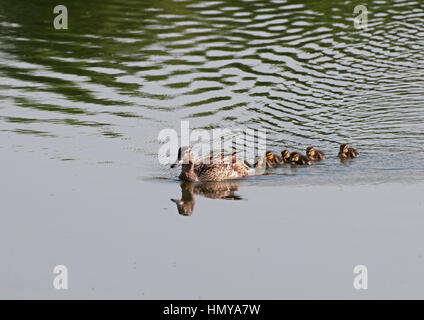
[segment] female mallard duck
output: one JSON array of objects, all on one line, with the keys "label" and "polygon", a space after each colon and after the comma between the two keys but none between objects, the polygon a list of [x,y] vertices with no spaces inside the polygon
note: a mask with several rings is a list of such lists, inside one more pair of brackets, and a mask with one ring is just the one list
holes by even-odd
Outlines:
[{"label": "female mallard duck", "polygon": [[247,164],[236,157],[234,152],[230,154],[222,153],[208,159],[213,161],[196,161],[193,156],[191,147],[180,147],[178,153],[178,160],[170,167],[173,168],[182,163],[182,169],[179,178],[184,181],[189,181],[193,182],[198,181],[220,181],[230,179],[236,179],[245,177],[251,174],[253,170]]},{"label": "female mallard duck", "polygon": [[322,151],[315,149],[312,147],[307,147],[306,150],[306,154],[310,161],[316,161],[325,160],[325,155]]},{"label": "female mallard duck", "polygon": [[288,150],[284,150],[281,152],[282,158],[284,163],[289,163],[291,162],[290,157],[291,159],[291,154]]},{"label": "female mallard duck", "polygon": [[359,157],[359,153],[353,148],[349,148],[347,144],[341,144],[340,146],[340,150],[338,155],[342,160],[346,159]]},{"label": "female mallard duck", "polygon": [[266,168],[274,168],[278,166],[279,164],[283,163],[283,159],[280,156],[276,155],[271,151],[266,151],[266,155],[265,153],[266,159]]},{"label": "female mallard duck", "polygon": [[309,159],[305,156],[297,152],[295,152],[291,154],[291,156],[290,160],[291,164],[296,165],[310,165],[311,163]]}]

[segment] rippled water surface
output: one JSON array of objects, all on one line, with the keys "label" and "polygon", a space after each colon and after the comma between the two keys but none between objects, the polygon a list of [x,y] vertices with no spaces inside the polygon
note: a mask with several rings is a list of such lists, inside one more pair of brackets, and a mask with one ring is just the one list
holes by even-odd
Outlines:
[{"label": "rippled water surface", "polygon": [[[388,275],[391,279],[413,273],[415,278],[391,291],[382,286],[380,294],[400,292],[422,277],[421,218],[418,191],[424,179],[424,2],[416,0],[367,0],[368,27],[363,30],[354,29],[354,7],[364,1],[295,0],[269,1],[118,0],[66,1],[69,13],[69,30],[54,30],[53,25],[55,1],[1,1],[0,6],[0,149],[6,213],[2,215],[2,245],[8,258],[2,270],[0,297],[50,295],[50,280],[29,290],[24,275],[37,274],[24,268],[48,251],[52,253],[36,266],[42,271],[61,261],[73,261],[76,269],[82,260],[101,273],[84,283],[83,296],[96,296],[95,287],[118,296],[140,296],[141,291],[121,291],[105,280],[115,277],[117,270],[132,279],[127,267],[143,260],[150,275],[160,271],[167,275],[166,284],[156,277],[144,279],[146,297],[222,297],[260,297],[302,296],[307,291],[314,297],[337,296],[339,281],[331,292],[311,291],[312,277],[305,265],[314,266],[313,275],[331,282],[325,273],[347,272],[347,284],[351,286],[351,265],[373,261],[376,267],[416,256]],[[176,182],[178,171],[158,163],[158,133],[166,127],[180,131],[180,120],[189,120],[191,129],[236,128],[266,129],[268,149],[279,152],[284,149],[304,151],[309,144],[326,152],[328,160],[305,168],[280,167],[265,175],[228,183],[212,185],[181,185]],[[345,141],[360,151],[361,157],[343,164],[337,157],[338,146]],[[286,265],[291,258],[290,272],[299,272],[308,284],[273,276]],[[346,188],[349,183],[364,190],[340,193],[330,188]],[[229,261],[230,269],[215,267],[216,261]],[[374,187],[392,189],[396,199],[385,189],[374,196]],[[229,276],[224,279],[210,275],[215,271]],[[366,225],[355,225],[357,214]],[[333,270],[340,262],[347,271]],[[215,230],[221,230],[220,239],[215,242]],[[343,250],[342,260],[331,260]],[[265,280],[251,276],[260,271]],[[416,189],[401,189],[414,182]],[[114,269],[104,266],[115,259]],[[389,283],[381,273],[379,283]],[[180,214],[192,215],[182,222]],[[249,201],[221,201],[213,198]],[[200,263],[202,269],[190,269]],[[23,248],[26,255],[16,255]],[[393,182],[403,185],[391,188]],[[283,292],[285,284],[292,289]]]},{"label": "rippled water surface", "polygon": [[[0,5],[0,69],[1,147],[18,152],[36,152],[47,158],[95,163],[111,163],[133,166],[139,177],[175,178],[177,173],[157,163],[158,131],[167,127],[179,130],[182,118],[190,121],[190,128],[261,128],[267,130],[268,148],[279,152],[283,149],[302,150],[309,145],[319,146],[330,155],[330,160],[316,167],[295,174],[286,169],[273,172],[291,183],[340,183],[346,180],[363,182],[408,181],[423,179],[424,85],[424,7],[420,1],[372,1],[369,5],[369,25],[365,31],[353,28],[354,1],[96,1],[69,3],[69,30],[54,30],[52,8],[43,1],[3,1]],[[347,142],[359,149],[363,157],[347,169],[334,160],[340,142]]]}]

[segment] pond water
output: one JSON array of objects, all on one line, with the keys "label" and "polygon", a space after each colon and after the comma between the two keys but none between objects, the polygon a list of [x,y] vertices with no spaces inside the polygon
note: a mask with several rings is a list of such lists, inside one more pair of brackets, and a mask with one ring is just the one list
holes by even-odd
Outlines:
[{"label": "pond water", "polygon": [[[368,28],[354,29],[354,9],[361,1],[286,0],[278,1],[202,1],[164,0],[158,1],[110,0],[67,3],[69,30],[56,30],[53,26],[55,1],[5,1],[0,2],[0,147],[2,182],[1,245],[4,261],[0,267],[0,297],[208,298],[373,297],[423,297],[423,216],[422,189],[424,185],[424,4],[420,1],[368,0]],[[158,133],[165,128],[180,129],[181,120],[188,120],[192,129],[237,128],[267,130],[267,148],[279,152],[284,149],[304,151],[311,144],[327,153],[329,159],[305,168],[280,167],[267,174],[229,183],[200,185],[179,184],[178,171],[158,162]],[[370,265],[370,290],[358,292],[352,288],[353,266],[359,264]],[[53,266],[67,264],[73,283],[65,293],[52,288]],[[361,153],[361,157],[343,164],[337,157],[339,143],[347,142]],[[183,199],[185,209],[174,204]]]}]

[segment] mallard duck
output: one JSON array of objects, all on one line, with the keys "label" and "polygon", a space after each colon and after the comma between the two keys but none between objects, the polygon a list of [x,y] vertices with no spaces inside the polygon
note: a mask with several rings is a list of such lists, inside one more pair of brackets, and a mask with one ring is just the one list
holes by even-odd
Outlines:
[{"label": "mallard duck", "polygon": [[338,155],[342,160],[345,159],[354,158],[359,157],[359,153],[353,148],[349,148],[347,144],[341,144],[340,146],[340,150]]},{"label": "mallard duck", "polygon": [[315,149],[312,147],[307,147],[306,150],[306,154],[309,160],[312,161],[316,161],[325,160],[325,155],[322,151]]},{"label": "mallard duck", "polygon": [[280,156],[276,155],[271,151],[266,151],[266,155],[265,153],[266,159],[266,168],[274,168],[278,166],[279,164],[283,163],[283,159]]},{"label": "mallard duck", "polygon": [[291,154],[288,150],[284,150],[281,152],[282,158],[284,163],[289,163],[291,162],[290,157],[291,159]]},{"label": "mallard duck", "polygon": [[307,156],[301,154],[297,152],[295,152],[291,154],[291,156],[290,160],[291,164],[296,165],[310,165],[311,163]]},{"label": "mallard duck", "polygon": [[209,158],[210,161],[206,161],[202,159],[196,160],[193,155],[191,147],[180,147],[178,153],[178,159],[170,168],[174,168],[180,164],[182,164],[182,169],[179,178],[184,181],[189,181],[193,182],[198,181],[220,181],[230,179],[236,179],[245,177],[254,173],[255,170],[251,169],[247,164],[236,157],[234,152],[229,154],[227,153],[220,153]]}]

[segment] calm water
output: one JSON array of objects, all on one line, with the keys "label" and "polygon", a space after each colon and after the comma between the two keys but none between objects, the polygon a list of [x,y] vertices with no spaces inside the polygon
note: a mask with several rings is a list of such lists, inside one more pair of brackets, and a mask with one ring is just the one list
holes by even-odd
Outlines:
[{"label": "calm water", "polygon": [[[108,1],[69,1],[69,31],[53,29],[55,1],[0,1],[0,151],[2,167],[2,196],[6,208],[1,215],[1,248],[8,263],[1,265],[1,297],[60,297],[51,287],[51,266],[68,261],[80,276],[77,288],[66,297],[130,297],[143,298],[254,297],[363,297],[351,289],[353,265],[369,262],[381,270],[380,288],[368,297],[418,296],[423,282],[422,266],[422,203],[419,196],[424,180],[424,6],[422,1],[368,1],[368,29],[359,31],[353,27],[354,7],[362,1],[289,0],[285,1]],[[177,183],[178,172],[158,163],[158,132],[165,128],[180,129],[180,120],[190,120],[190,128],[266,128],[269,150],[303,150],[311,144],[327,152],[329,160],[306,168],[279,167],[267,175],[227,184],[195,186]],[[361,153],[361,158],[343,165],[337,158],[338,144],[346,141]],[[184,199],[189,218],[181,216],[171,199]],[[338,280],[318,284],[313,281],[327,272]],[[397,288],[387,287],[385,276],[399,279]],[[124,283],[141,278],[136,288]],[[285,276],[273,277],[280,269]],[[331,290],[321,289],[332,282]],[[174,242],[181,237],[181,248]],[[238,268],[248,265],[240,275]],[[359,217],[364,225],[353,222]],[[214,238],[222,230],[220,241]],[[389,269],[382,267],[395,261]],[[293,279],[288,274],[299,272]],[[241,200],[225,201],[214,198]]]}]

